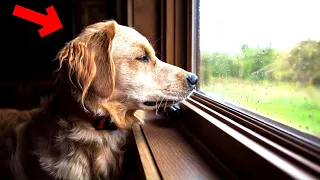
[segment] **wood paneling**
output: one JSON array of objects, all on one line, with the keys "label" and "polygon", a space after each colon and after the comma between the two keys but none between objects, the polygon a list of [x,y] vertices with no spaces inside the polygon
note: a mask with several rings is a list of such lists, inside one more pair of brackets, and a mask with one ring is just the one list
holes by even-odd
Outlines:
[{"label": "wood paneling", "polygon": [[154,48],[156,52],[157,57],[161,59],[161,53],[160,55],[161,47],[161,35],[161,22],[160,24],[161,19],[160,15],[161,9],[161,1],[159,0],[130,0],[132,1],[133,9],[133,23],[133,27],[148,39],[150,43]]},{"label": "wood paneling", "polygon": [[166,0],[165,9],[165,17],[164,28],[166,29],[166,33],[164,36],[164,37],[166,40],[166,48],[165,46],[166,52],[166,59],[165,59],[167,63],[175,65],[175,43],[174,39],[175,31],[175,23],[174,19],[175,11],[174,5],[175,5],[174,0]]},{"label": "wood paneling", "polygon": [[188,17],[188,4],[189,0],[166,0],[162,5],[163,9],[162,14],[162,28],[167,31],[162,31],[161,35],[165,40],[165,47],[162,48],[166,58],[167,63],[175,65],[184,69],[187,69],[187,63],[188,55],[190,55],[188,47],[189,42],[188,38],[188,34],[190,30],[188,27],[188,19],[185,17]]},{"label": "wood paneling", "polygon": [[127,0],[127,24],[129,27],[133,27],[133,0]]},{"label": "wood paneling", "polygon": [[[172,64],[182,68],[187,69],[187,59],[189,54],[188,51],[188,34],[189,30],[187,17],[189,12],[188,9],[188,4],[192,0],[147,0],[149,1],[141,0],[128,0],[128,22],[137,30],[148,39],[153,46],[157,53],[158,58],[170,64]],[[130,9],[132,6],[132,10]]]},{"label": "wood paneling", "polygon": [[174,34],[175,48],[174,47],[175,55],[175,61],[174,65],[175,65],[184,69],[187,69],[187,49],[187,38],[188,40],[187,33],[188,32],[187,25],[187,1],[185,0],[175,0],[175,5],[174,22],[175,30]]}]

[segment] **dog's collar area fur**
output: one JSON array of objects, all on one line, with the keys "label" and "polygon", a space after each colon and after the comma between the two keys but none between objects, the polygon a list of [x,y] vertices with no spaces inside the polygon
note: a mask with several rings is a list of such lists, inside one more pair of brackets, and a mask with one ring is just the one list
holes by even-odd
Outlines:
[{"label": "dog's collar area fur", "polygon": [[94,117],[91,121],[91,122],[94,128],[96,128],[98,130],[117,130],[118,128],[112,120],[110,115],[108,114],[104,116],[100,116]]},{"label": "dog's collar area fur", "polygon": [[[58,101],[55,99],[52,100],[53,107],[58,113],[62,113],[62,116],[69,116],[67,115],[72,114],[75,116],[79,117],[79,118],[91,123],[94,128],[98,130],[116,130],[118,129],[117,125],[113,122],[111,117],[108,113],[104,115],[100,116],[98,116],[93,113],[89,110],[89,112],[85,112],[81,106],[71,100],[68,101],[68,97],[64,99],[66,101]],[[60,103],[63,102],[69,102],[68,104],[64,103]]]},{"label": "dog's collar area fur", "polygon": [[87,106],[85,104],[84,107],[90,112],[84,116],[87,116],[87,118],[89,114],[89,120],[95,129],[100,130],[116,130],[118,129],[117,125],[113,122],[111,117],[110,114],[106,114],[102,116],[96,116],[92,111],[88,110]]}]

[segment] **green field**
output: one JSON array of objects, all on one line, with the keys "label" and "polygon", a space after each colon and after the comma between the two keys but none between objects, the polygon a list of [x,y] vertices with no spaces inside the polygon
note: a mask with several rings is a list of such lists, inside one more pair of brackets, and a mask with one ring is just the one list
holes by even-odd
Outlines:
[{"label": "green field", "polygon": [[284,82],[272,83],[267,81],[261,82],[257,82],[233,78],[213,78],[208,82],[212,82],[209,84],[201,84],[200,89],[209,93],[216,93],[222,95],[225,99],[230,100],[250,109],[265,115],[275,120],[304,132],[320,137],[320,90],[310,85],[309,87],[302,87],[298,84],[282,83]]}]

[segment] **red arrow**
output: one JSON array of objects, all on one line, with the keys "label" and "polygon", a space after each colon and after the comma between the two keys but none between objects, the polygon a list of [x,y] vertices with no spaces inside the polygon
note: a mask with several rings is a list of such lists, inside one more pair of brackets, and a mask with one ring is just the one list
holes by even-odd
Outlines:
[{"label": "red arrow", "polygon": [[52,33],[62,28],[64,28],[63,27],[57,14],[53,6],[48,7],[46,10],[48,14],[49,15],[44,15],[42,14],[23,7],[18,5],[16,5],[13,12],[13,15],[18,17],[29,21],[43,26],[44,27],[39,30],[38,31],[41,37],[43,37]]}]

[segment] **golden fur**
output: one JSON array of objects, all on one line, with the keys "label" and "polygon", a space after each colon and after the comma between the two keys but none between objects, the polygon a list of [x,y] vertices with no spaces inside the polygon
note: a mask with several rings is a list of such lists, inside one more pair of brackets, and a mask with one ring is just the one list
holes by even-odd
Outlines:
[{"label": "golden fur", "polygon": [[[129,129],[133,123],[140,123],[134,114],[137,110],[152,110],[169,102],[174,103],[182,100],[189,95],[192,89],[188,85],[186,78],[187,72],[177,67],[164,63],[157,58],[153,49],[146,38],[131,28],[119,25],[114,21],[107,21],[91,25],[84,29],[79,36],[66,44],[56,56],[60,63],[52,97],[40,107],[29,111],[22,111],[7,109],[0,110],[0,179],[15,179],[19,180],[32,179],[61,179],[65,180],[118,179],[120,173],[123,151]],[[114,131],[102,130],[96,130],[88,120],[93,117],[107,114],[111,115],[113,122],[120,128]],[[146,100],[158,102],[155,106],[145,105]],[[148,62],[140,58],[144,56],[148,57]]]}]

